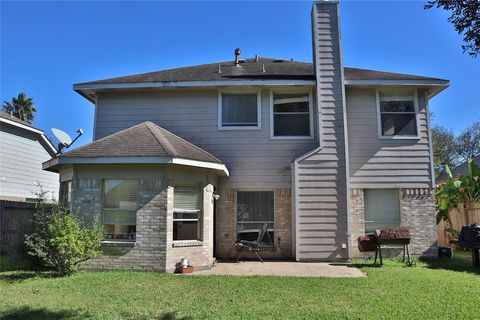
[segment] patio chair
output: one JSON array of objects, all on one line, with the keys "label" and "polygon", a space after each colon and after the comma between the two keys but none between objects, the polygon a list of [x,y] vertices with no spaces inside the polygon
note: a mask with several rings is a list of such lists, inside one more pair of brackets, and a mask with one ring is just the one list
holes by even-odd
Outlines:
[{"label": "patio chair", "polygon": [[263,238],[267,232],[268,227],[268,223],[264,223],[261,227],[261,229],[259,230],[257,239],[253,241],[244,240],[240,240],[235,243],[233,247],[234,248],[235,248],[237,252],[234,258],[238,262],[240,258],[239,256],[243,248],[246,251],[250,252],[255,254],[262,263],[264,262],[263,260],[258,253],[260,250],[260,245]]}]

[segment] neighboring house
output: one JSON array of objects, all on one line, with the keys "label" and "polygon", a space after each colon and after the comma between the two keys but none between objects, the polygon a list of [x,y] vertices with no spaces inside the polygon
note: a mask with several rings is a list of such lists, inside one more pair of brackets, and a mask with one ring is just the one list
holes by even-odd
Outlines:
[{"label": "neighboring house", "polygon": [[[451,169],[452,177],[457,178],[461,175],[467,174],[468,170],[468,161],[466,161],[461,164]],[[446,181],[448,177],[447,171],[443,171],[436,179],[436,184],[440,184]],[[476,156],[472,158],[474,164],[478,167],[480,167],[480,155]]]},{"label": "neighboring house", "polygon": [[40,190],[40,186],[49,193],[49,197],[53,196],[58,197],[59,185],[59,177],[57,173],[47,172],[42,169],[42,163],[54,157],[56,153],[56,149],[46,137],[43,131],[22,120],[3,111],[0,111],[0,200],[4,200],[20,202],[29,202],[36,198],[35,194]]},{"label": "neighboring house", "polygon": [[196,269],[209,267],[216,258],[223,258],[237,239],[254,239],[262,223],[268,223],[269,231],[262,248],[264,257],[306,260],[345,260],[357,255],[356,237],[378,228],[403,226],[409,228],[413,236],[411,250],[417,255],[436,257],[436,231],[433,192],[434,186],[428,100],[449,86],[448,80],[412,75],[343,67],[337,1],[314,2],[312,13],[314,63],[258,57],[242,60],[237,54],[235,60],[77,84],[73,89],[95,104],[94,142],[44,163],[44,169],[60,173],[63,186],[72,197],[71,208],[79,210],[85,217],[100,216],[105,226],[104,256],[85,263],[84,268],[173,270],[182,257],[187,257]]}]

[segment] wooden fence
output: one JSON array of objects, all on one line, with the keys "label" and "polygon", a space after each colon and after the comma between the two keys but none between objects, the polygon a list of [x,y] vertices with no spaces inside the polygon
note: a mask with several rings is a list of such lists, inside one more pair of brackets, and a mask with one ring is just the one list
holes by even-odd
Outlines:
[{"label": "wooden fence", "polygon": [[[480,224],[480,204],[475,204],[470,207],[465,208],[461,203],[457,208],[451,209],[450,216],[452,224],[452,228],[455,230],[460,231],[462,227],[467,224],[477,223]],[[447,231],[447,224],[445,221],[441,221],[437,228],[438,238],[438,242],[439,246],[445,246],[450,247],[449,242],[452,238]]]}]

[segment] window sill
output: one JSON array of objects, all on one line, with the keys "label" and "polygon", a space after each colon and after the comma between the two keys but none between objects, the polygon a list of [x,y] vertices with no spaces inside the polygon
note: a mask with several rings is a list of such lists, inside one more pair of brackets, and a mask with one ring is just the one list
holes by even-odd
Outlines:
[{"label": "window sill", "polygon": [[312,140],[315,138],[312,136],[271,136],[270,140]]},{"label": "window sill", "polygon": [[118,241],[108,240],[104,240],[100,242],[102,243],[100,244],[104,245],[121,246],[129,246],[133,247],[136,246],[136,242],[134,241]]},{"label": "window sill", "polygon": [[198,240],[181,240],[177,241],[173,241],[172,246],[173,247],[175,248],[180,247],[196,247],[203,246],[203,242]]},{"label": "window sill", "polygon": [[220,126],[219,125],[218,130],[261,130],[261,126]]},{"label": "window sill", "polygon": [[418,136],[379,136],[378,139],[387,140],[419,140],[422,138]]}]

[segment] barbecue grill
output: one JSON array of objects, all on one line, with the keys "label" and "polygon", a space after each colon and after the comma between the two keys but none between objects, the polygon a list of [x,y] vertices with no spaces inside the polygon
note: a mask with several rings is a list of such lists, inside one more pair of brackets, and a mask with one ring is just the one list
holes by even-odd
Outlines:
[{"label": "barbecue grill", "polygon": [[471,225],[466,225],[462,227],[458,240],[452,240],[451,243],[457,243],[465,249],[470,249],[472,253],[472,262],[474,267],[480,268],[480,224],[469,224]]},{"label": "barbecue grill", "polygon": [[380,261],[380,265],[383,265],[382,254],[382,245],[399,245],[403,246],[403,261],[409,266],[413,265],[410,255],[408,246],[410,242],[411,238],[409,230],[405,228],[398,228],[394,229],[384,229],[378,230],[373,234],[368,235],[358,238],[358,245],[360,252],[371,252],[375,251],[375,264],[378,256]]}]

